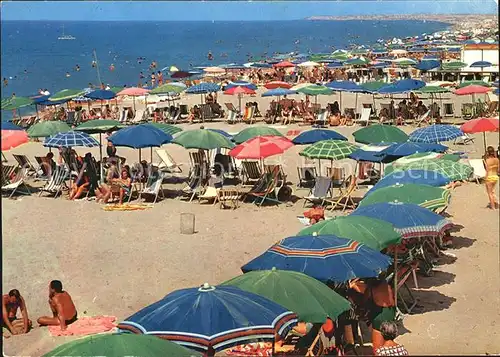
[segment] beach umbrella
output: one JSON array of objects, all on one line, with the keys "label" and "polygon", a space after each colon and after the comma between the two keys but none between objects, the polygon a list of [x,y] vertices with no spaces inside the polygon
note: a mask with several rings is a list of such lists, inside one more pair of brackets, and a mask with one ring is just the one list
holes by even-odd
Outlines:
[{"label": "beach umbrella", "polygon": [[222,135],[228,139],[232,141],[233,139],[233,135],[221,129],[218,129],[210,128],[206,130],[208,130],[213,131]]},{"label": "beach umbrella", "polygon": [[381,88],[387,85],[388,84],[382,81],[370,81],[372,82],[368,82],[364,83],[359,86],[369,92],[376,92]]},{"label": "beach umbrella", "polygon": [[449,203],[451,195],[450,191],[448,190],[426,185],[420,185],[407,183],[405,184],[398,184],[391,186],[380,188],[369,195],[366,195],[359,203],[358,207],[362,207],[378,203],[396,201],[404,203],[413,204],[435,211],[439,209],[443,209],[447,207]]},{"label": "beach umbrella", "polygon": [[414,60],[409,58],[399,58],[393,60],[392,63],[397,65],[400,66],[410,66],[415,65],[418,63]]},{"label": "beach umbrella", "polygon": [[69,131],[67,132],[60,132],[50,137],[46,138],[43,145],[46,147],[53,148],[66,147],[64,148],[79,147],[95,147],[100,146],[96,139],[83,132],[75,131]]},{"label": "beach umbrella", "polygon": [[423,81],[412,79],[405,79],[403,80],[397,81],[393,83],[386,86],[382,87],[378,90],[378,93],[383,94],[390,94],[405,93],[417,90],[425,86],[427,84]]},{"label": "beach umbrella", "polygon": [[34,104],[34,101],[32,99],[25,97],[21,97],[13,96],[9,98],[5,98],[1,100],[1,110],[12,110],[17,109],[28,106]]},{"label": "beach umbrella", "polygon": [[313,129],[311,130],[305,131],[301,133],[292,140],[293,143],[297,145],[313,144],[319,141],[328,140],[340,140],[347,141],[348,139],[342,135],[333,130],[321,129]]},{"label": "beach umbrella", "polygon": [[378,124],[365,127],[358,130],[353,133],[356,142],[367,144],[380,143],[401,143],[406,142],[408,138],[407,134],[400,129],[394,126],[384,125],[380,125]]},{"label": "beach umbrella", "polygon": [[355,145],[346,141],[336,140],[322,140],[324,141],[319,141],[307,147],[300,152],[299,155],[309,158],[314,159],[340,160],[345,158],[359,148]]},{"label": "beach umbrella", "polygon": [[393,226],[389,223],[382,220],[372,218],[357,216],[339,216],[324,220],[303,229],[297,234],[298,236],[309,235],[316,233],[319,235],[334,235],[338,237],[343,237],[354,240],[378,251],[385,249],[390,245],[397,244],[401,241],[401,235],[395,231]]},{"label": "beach umbrella", "polygon": [[365,197],[382,188],[399,184],[406,184],[408,183],[420,185],[427,185],[437,187],[445,186],[452,181],[452,180],[439,172],[419,169],[410,169],[402,171],[395,171],[385,176],[372,187],[365,195]]},{"label": "beach umbrella", "polygon": [[153,126],[167,134],[172,135],[172,136],[177,133],[183,131],[180,127],[168,124],[162,123],[149,123],[149,125]]},{"label": "beach umbrella", "polygon": [[135,97],[138,96],[144,96],[148,94],[150,90],[148,89],[141,88],[135,87],[129,87],[121,90],[121,91],[115,94],[118,96],[132,96],[133,98],[133,102],[134,112],[135,110]]},{"label": "beach umbrella", "polygon": [[297,322],[297,315],[270,300],[256,294],[231,286],[212,286],[206,283],[199,287],[177,290],[167,295],[161,300],[148,306],[129,317],[118,325],[119,330],[142,334],[151,334],[157,337],[176,342],[187,347],[206,352],[208,356],[213,356],[215,353],[236,345],[251,343],[257,340],[274,341],[275,334],[285,337],[288,332]]},{"label": "beach umbrella", "polygon": [[466,87],[472,85],[480,86],[485,87],[491,87],[491,85],[489,83],[485,82],[482,80],[468,80],[461,83],[457,86],[457,88],[461,88]]},{"label": "beach umbrella", "polygon": [[22,131],[25,129],[21,127],[16,125],[9,121],[0,121],[0,129],[3,130],[13,130]]},{"label": "beach umbrella", "polygon": [[467,85],[469,86],[462,87],[456,90],[455,90],[454,94],[459,95],[467,95],[482,94],[490,92],[490,88],[486,86],[480,85]]},{"label": "beach umbrella", "polygon": [[226,137],[217,132],[201,128],[200,129],[196,129],[184,131],[176,136],[176,138],[171,142],[180,145],[187,149],[196,149],[209,150],[221,148],[226,148],[230,149],[234,147],[234,144]]},{"label": "beach umbrella", "polygon": [[259,160],[268,157],[284,153],[288,149],[293,146],[293,143],[285,137],[281,136],[256,136],[236,146],[227,153],[233,157],[240,160],[249,159],[254,159]]},{"label": "beach umbrella", "polygon": [[297,84],[290,88],[290,90],[296,91],[301,88],[307,87],[315,85],[315,84],[307,82],[305,83],[301,83]]},{"label": "beach umbrella", "polygon": [[[222,283],[221,285],[235,286],[241,289],[264,297],[296,313],[300,321],[315,323],[324,323],[328,317],[335,320],[342,313],[350,309],[350,302],[341,296],[324,284],[317,280],[305,274],[299,272],[286,270],[279,270],[273,267],[271,270],[265,270],[251,271]],[[307,299],[303,298],[307,295]]]},{"label": "beach umbrella", "polygon": [[100,134],[108,132],[113,131],[126,127],[127,126],[115,120],[110,120],[100,119],[98,120],[93,120],[85,122],[73,129],[76,131],[80,131],[84,132],[88,134]]},{"label": "beach umbrella", "polygon": [[187,88],[186,93],[191,94],[205,94],[213,92],[216,92],[220,90],[220,86],[218,84],[214,83],[206,82],[204,82]]},{"label": "beach umbrella", "polygon": [[403,49],[395,49],[390,52],[393,55],[405,55],[409,52],[407,50]]},{"label": "beach umbrella", "polygon": [[430,143],[422,143],[406,142],[394,144],[385,149],[380,152],[381,155],[386,155],[396,157],[402,157],[411,155],[416,153],[439,152],[445,152],[448,148],[445,146],[440,144]]},{"label": "beach umbrella", "polygon": [[140,335],[123,333],[119,334],[101,334],[93,335],[78,339],[61,345],[50,352],[46,353],[43,357],[50,357],[65,356],[69,357],[94,356],[120,357],[127,356],[156,357],[156,356],[189,357],[201,356],[201,354],[192,350],[186,348],[176,343],[161,339],[152,335]]},{"label": "beach umbrella", "polygon": [[421,71],[428,71],[433,69],[438,68],[441,66],[441,62],[437,60],[421,60],[417,65],[416,63],[415,68]]},{"label": "beach umbrella", "polygon": [[85,90],[77,89],[64,89],[52,95],[48,98],[48,101],[53,102],[70,100],[76,97],[81,96],[85,94]]},{"label": "beach umbrella", "polygon": [[303,94],[315,96],[320,95],[328,95],[332,94],[332,90],[329,88],[325,86],[317,85],[313,85],[309,86],[300,88],[296,91]]},{"label": "beach umbrella", "polygon": [[475,68],[481,68],[481,69],[485,67],[491,67],[492,65],[492,63],[487,61],[477,61],[473,63],[468,67]]},{"label": "beach umbrella", "polygon": [[288,61],[284,61],[277,63],[273,65],[273,67],[280,68],[287,68],[294,67],[296,66],[292,63]]},{"label": "beach umbrella", "polygon": [[232,138],[236,144],[240,144],[258,136],[284,136],[276,129],[271,127],[263,126],[257,126],[253,127],[249,127],[242,130],[236,135]]},{"label": "beach umbrella", "polygon": [[276,96],[281,97],[281,96],[297,94],[297,92],[289,89],[281,88],[277,88],[269,90],[261,95],[263,96],[261,97]]},{"label": "beach umbrella", "polygon": [[244,265],[241,269],[244,273],[261,270],[268,270],[273,268],[290,271],[300,272],[325,283],[334,282],[345,282],[355,278],[363,278],[376,277],[391,265],[391,258],[353,239],[342,238],[334,235],[318,234],[314,232],[310,235],[302,235],[283,239],[271,247],[261,255]]},{"label": "beach umbrella", "polygon": [[258,89],[257,85],[254,84],[246,81],[233,81],[226,85],[224,89],[226,90],[230,89],[234,87],[246,87],[255,91],[256,90]]},{"label": "beach umbrella", "polygon": [[443,154],[435,152],[418,152],[398,159],[393,162],[394,166],[407,164],[410,163],[421,160],[429,160],[434,159],[445,160],[449,160],[457,163],[460,159],[460,155],[452,154]]},{"label": "beach umbrella", "polygon": [[285,89],[289,89],[293,86],[289,83],[280,81],[273,81],[265,84],[264,85],[265,88],[268,89],[276,89],[280,88]]},{"label": "beach umbrella", "polygon": [[224,94],[229,95],[236,95],[238,96],[239,108],[240,113],[242,108],[241,102],[242,98],[244,94],[250,95],[255,94],[254,90],[244,86],[235,86],[233,87],[228,89],[224,91]]},{"label": "beach umbrella", "polygon": [[454,61],[452,62],[442,62],[441,68],[444,70],[453,71],[459,70],[465,67],[467,67],[467,63],[462,62],[458,61]]},{"label": "beach umbrella", "polygon": [[300,67],[315,67],[320,66],[320,64],[316,62],[312,61],[305,61],[307,62],[303,62],[297,65]]},{"label": "beach umbrella", "polygon": [[28,136],[32,138],[45,137],[49,137],[61,133],[68,132],[72,130],[70,126],[64,122],[60,121],[40,121],[29,128],[27,131]]},{"label": "beach umbrella", "polygon": [[129,148],[139,149],[151,147],[160,147],[164,144],[171,142],[173,138],[171,135],[150,124],[142,124],[120,129],[109,137],[108,141],[112,142],[114,146],[131,147]]},{"label": "beach umbrella", "polygon": [[411,133],[409,137],[409,141],[415,142],[426,143],[437,143],[452,140],[456,138],[460,137],[464,134],[458,127],[451,125],[440,124],[436,124],[426,127],[417,129]]},{"label": "beach umbrella", "polygon": [[452,223],[441,216],[427,209],[417,205],[404,203],[397,201],[376,203],[357,208],[350,216],[360,216],[373,218],[382,220],[390,223],[398,233],[400,233],[403,239],[413,238],[436,237],[440,236],[447,230],[453,227]]},{"label": "beach umbrella", "polygon": [[331,89],[336,91],[357,92],[363,92],[367,91],[366,89],[352,81],[334,81],[327,83],[325,86]]},{"label": "beach umbrella", "polygon": [[169,94],[174,93],[178,94],[182,92],[188,88],[184,85],[182,85],[171,83],[166,83],[151,90],[149,94]]},{"label": "beach umbrella", "polygon": [[384,171],[387,176],[393,172],[409,170],[419,170],[436,171],[453,181],[462,180],[467,180],[472,175],[473,171],[471,166],[449,160],[435,159],[427,160],[423,159],[404,164],[388,165]]},{"label": "beach umbrella", "polygon": [[211,67],[207,67],[203,69],[204,72],[212,74],[218,74],[225,73],[226,71],[225,69],[218,67],[213,66]]},{"label": "beach umbrella", "polygon": [[359,66],[365,66],[369,64],[369,60],[363,57],[354,57],[349,59],[344,62],[344,65]]},{"label": "beach umbrella", "polygon": [[449,93],[450,91],[449,89],[439,86],[432,86],[426,85],[426,86],[421,88],[417,91],[415,92],[422,93],[434,94],[441,93]]},{"label": "beach umbrella", "polygon": [[476,118],[478,119],[473,119],[463,124],[460,128],[462,132],[467,133],[478,133],[482,132],[483,134],[484,147],[486,151],[486,132],[499,132],[499,118]]},{"label": "beach umbrella", "polygon": [[8,130],[1,128],[1,150],[6,151],[12,149],[21,145],[29,141],[28,134],[23,130]]},{"label": "beach umbrella", "polygon": [[98,100],[109,100],[115,98],[116,96],[115,92],[111,90],[102,90],[98,89],[100,90],[95,90],[86,94],[84,94],[84,97],[91,99]]}]

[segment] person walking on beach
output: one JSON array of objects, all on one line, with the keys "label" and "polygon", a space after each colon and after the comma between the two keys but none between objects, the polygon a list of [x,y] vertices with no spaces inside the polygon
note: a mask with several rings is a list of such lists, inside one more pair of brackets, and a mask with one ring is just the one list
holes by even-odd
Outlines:
[{"label": "person walking on beach", "polygon": [[378,348],[375,352],[375,356],[408,356],[408,352],[404,346],[400,345],[393,340],[398,336],[398,331],[396,323],[392,321],[386,321],[381,323],[381,332],[384,342],[382,346]]},{"label": "person walking on beach", "polygon": [[[2,327],[6,328],[10,331],[12,335],[23,334],[27,333],[32,327],[32,323],[29,319],[26,304],[24,299],[20,293],[17,289],[11,289],[8,294],[3,295],[2,300]],[[20,309],[22,317],[18,319],[17,314],[18,309]]]},{"label": "person walking on beach", "polygon": [[485,185],[489,200],[488,208],[493,209],[499,208],[495,192],[495,187],[499,179],[500,169],[499,160],[497,156],[493,147],[489,146],[486,151],[484,158],[484,165],[486,170]]},{"label": "person walking on beach", "polygon": [[49,285],[49,305],[53,314],[53,317],[45,316],[40,317],[37,321],[40,326],[55,326],[59,325],[63,331],[67,329],[67,326],[71,324],[77,320],[77,311],[75,306],[69,293],[63,290],[62,282],[58,280],[52,280]]}]

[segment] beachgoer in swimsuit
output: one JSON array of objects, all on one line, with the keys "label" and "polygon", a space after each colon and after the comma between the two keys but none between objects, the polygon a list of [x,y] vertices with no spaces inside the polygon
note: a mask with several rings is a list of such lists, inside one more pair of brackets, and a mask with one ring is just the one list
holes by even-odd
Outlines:
[{"label": "beachgoer in swimsuit", "polygon": [[381,329],[380,329],[384,342],[382,346],[376,349],[375,356],[408,356],[408,351],[401,345],[395,342],[394,339],[397,337],[398,331],[396,323],[392,321],[386,321],[381,324]]},{"label": "beachgoer in swimsuit", "polygon": [[[81,157],[77,156],[78,165],[80,166],[79,174],[77,178],[71,188],[69,194],[69,199],[72,200],[78,199],[82,195],[84,191],[88,189],[90,182],[88,175],[86,173],[87,164]],[[86,154],[89,155],[91,154]]]},{"label": "beachgoer in swimsuit", "polygon": [[132,182],[130,173],[130,169],[128,165],[125,165],[121,171],[120,178],[114,178],[110,180],[110,186],[106,185],[102,185],[101,192],[103,192],[103,196],[101,198],[104,203],[107,203],[114,193],[119,195],[119,205],[123,204],[123,199],[125,195],[129,195],[131,191],[131,186]]},{"label": "beachgoer in swimsuit", "polygon": [[[14,290],[10,290],[8,294],[3,295],[2,302],[2,327],[7,329],[14,335],[27,333],[31,327],[32,323],[29,319],[27,309],[24,298],[22,297],[20,293],[17,289],[12,289]],[[19,308],[21,310],[22,318],[18,319],[17,316],[17,311]]]},{"label": "beachgoer in swimsuit", "polygon": [[49,298],[48,302],[53,314],[53,317],[45,316],[40,317],[37,321],[40,326],[55,326],[59,325],[63,331],[66,330],[67,326],[71,324],[77,320],[77,311],[71,297],[67,291],[63,291],[62,281],[54,280],[49,283]]},{"label": "beachgoer in swimsuit", "polygon": [[4,77],[3,80],[3,84],[5,87],[8,86],[8,79]]},{"label": "beachgoer in swimsuit", "polygon": [[491,146],[489,146],[486,151],[484,158],[484,163],[486,171],[485,184],[489,200],[489,208],[494,209],[498,208],[498,203],[496,197],[495,191],[495,187],[499,179],[500,169],[499,160],[496,155],[494,148]]}]

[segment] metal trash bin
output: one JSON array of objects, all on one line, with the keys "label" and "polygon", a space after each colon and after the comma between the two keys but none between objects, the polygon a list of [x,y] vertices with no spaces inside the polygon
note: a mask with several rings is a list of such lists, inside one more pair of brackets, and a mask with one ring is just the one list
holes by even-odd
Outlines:
[{"label": "metal trash bin", "polygon": [[180,233],[183,234],[194,234],[195,232],[195,215],[191,213],[181,213],[180,218]]}]

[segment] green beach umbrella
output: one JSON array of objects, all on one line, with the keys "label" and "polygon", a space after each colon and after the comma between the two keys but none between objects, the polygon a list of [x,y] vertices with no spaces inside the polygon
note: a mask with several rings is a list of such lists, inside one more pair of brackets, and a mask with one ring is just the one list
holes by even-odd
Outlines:
[{"label": "green beach umbrella", "polygon": [[424,159],[405,164],[392,164],[387,166],[384,171],[384,175],[388,175],[393,172],[397,171],[416,170],[436,171],[453,181],[460,180],[467,180],[472,175],[473,171],[471,166],[450,160],[436,159]]},{"label": "green beach umbrella", "polygon": [[80,89],[65,89],[60,91],[49,97],[48,101],[53,101],[68,100],[72,99],[76,97],[81,96],[85,94],[85,91]]},{"label": "green beach umbrella", "polygon": [[394,166],[407,164],[421,160],[430,160],[434,159],[439,160],[449,160],[454,162],[458,162],[460,160],[460,156],[455,154],[445,154],[430,152],[425,152],[421,153],[417,153],[402,157],[396,160],[391,164]]},{"label": "green beach umbrella", "polygon": [[268,135],[277,136],[285,136],[281,133],[277,129],[265,126],[254,126],[256,127],[251,127],[241,130],[238,134],[233,137],[233,139],[236,144],[240,144],[248,140],[258,136],[270,136]]},{"label": "green beach umbrella", "polygon": [[459,61],[456,61],[452,62],[443,62],[441,68],[444,70],[458,70],[467,66],[467,64]]},{"label": "green beach umbrella", "polygon": [[[344,238],[351,239],[364,244],[373,249],[380,251],[393,244],[398,244],[401,240],[401,234],[397,232],[391,224],[385,221],[363,216],[340,216],[325,220],[303,229],[296,236],[311,235],[316,232],[319,235],[333,235]],[[379,189],[370,195],[375,194]]]},{"label": "green beach umbrella", "polygon": [[318,159],[339,160],[343,159],[349,156],[350,154],[359,148],[355,145],[346,141],[336,140],[322,140],[324,141],[319,141],[307,147],[298,154],[302,156],[313,159]]},{"label": "green beach umbrella", "polygon": [[192,130],[184,131],[177,136],[172,142],[182,146],[187,149],[197,149],[210,150],[220,148],[233,148],[234,144],[228,139],[224,136],[214,131],[202,128]]},{"label": "green beach umbrella", "polygon": [[403,66],[403,67],[407,66],[416,65],[417,63],[416,61],[409,58],[401,58],[391,61],[398,66]]},{"label": "green beach umbrella", "polygon": [[415,204],[431,210],[438,210],[446,207],[449,203],[451,195],[450,191],[442,188],[425,185],[411,184],[398,184],[378,189],[367,196],[359,203],[359,207],[365,206],[377,203],[392,202],[400,202],[410,204]]},{"label": "green beach umbrella", "polygon": [[317,85],[310,85],[312,86],[303,87],[298,89],[297,92],[308,95],[316,96],[319,95],[329,95],[333,93],[333,91],[329,88],[325,86]]},{"label": "green beach umbrella", "polygon": [[315,323],[324,323],[327,317],[335,319],[342,313],[350,308],[350,303],[344,298],[319,281],[300,272],[279,270],[274,268],[271,270],[260,270],[248,272],[223,283],[220,285],[228,285],[237,287],[241,289],[267,298],[297,314],[300,321]]},{"label": "green beach umbrella", "polygon": [[425,86],[415,92],[419,93],[434,94],[443,93],[448,93],[451,91],[446,88],[439,86]]},{"label": "green beach umbrella", "polygon": [[360,48],[356,49],[355,49],[351,51],[351,54],[356,55],[364,55],[368,53],[369,51],[368,49]]},{"label": "green beach umbrella", "polygon": [[367,82],[359,86],[371,92],[375,92],[379,90],[382,87],[386,86],[388,84],[382,81],[370,81],[372,82]]},{"label": "green beach umbrella", "polygon": [[34,103],[32,99],[24,97],[18,97],[14,96],[14,97],[2,99],[1,104],[1,110],[12,110],[28,106],[33,104]]},{"label": "green beach umbrella", "polygon": [[44,137],[48,137],[59,133],[71,131],[72,130],[69,125],[64,122],[58,121],[43,121],[37,123],[30,127],[27,131],[28,136],[32,138]]},{"label": "green beach umbrella", "polygon": [[487,87],[491,87],[491,85],[490,84],[485,82],[481,80],[468,80],[470,81],[465,81],[460,84],[457,88],[462,88],[471,85],[477,85]]},{"label": "green beach umbrella", "polygon": [[384,143],[402,143],[408,141],[408,135],[400,129],[394,126],[386,125],[380,125],[378,124],[365,127],[358,130],[353,133],[356,142],[365,144]]},{"label": "green beach umbrella", "polygon": [[357,58],[352,58],[348,60],[347,60],[345,64],[348,65],[363,66],[368,64],[369,62],[368,60],[364,58],[356,57]]},{"label": "green beach umbrella", "polygon": [[173,135],[175,134],[183,131],[182,129],[176,126],[168,124],[162,123],[148,123],[151,125],[159,129],[168,134]]},{"label": "green beach umbrella", "polygon": [[167,83],[155,88],[148,93],[153,94],[162,94],[175,93],[179,93],[183,92],[186,88],[178,85],[174,85],[170,83]]},{"label": "green beach umbrella", "polygon": [[192,350],[186,348],[176,343],[150,335],[121,333],[123,334],[101,334],[93,335],[68,342],[47,353],[42,357],[61,356],[75,356],[87,357],[96,356],[117,357],[130,356],[153,357],[161,356],[178,357],[188,357],[201,356],[201,354]]},{"label": "green beach umbrella", "polygon": [[104,120],[98,119],[100,120],[93,120],[83,123],[73,130],[84,132],[88,134],[98,134],[105,133],[109,131],[114,131],[127,126],[115,120]]}]

